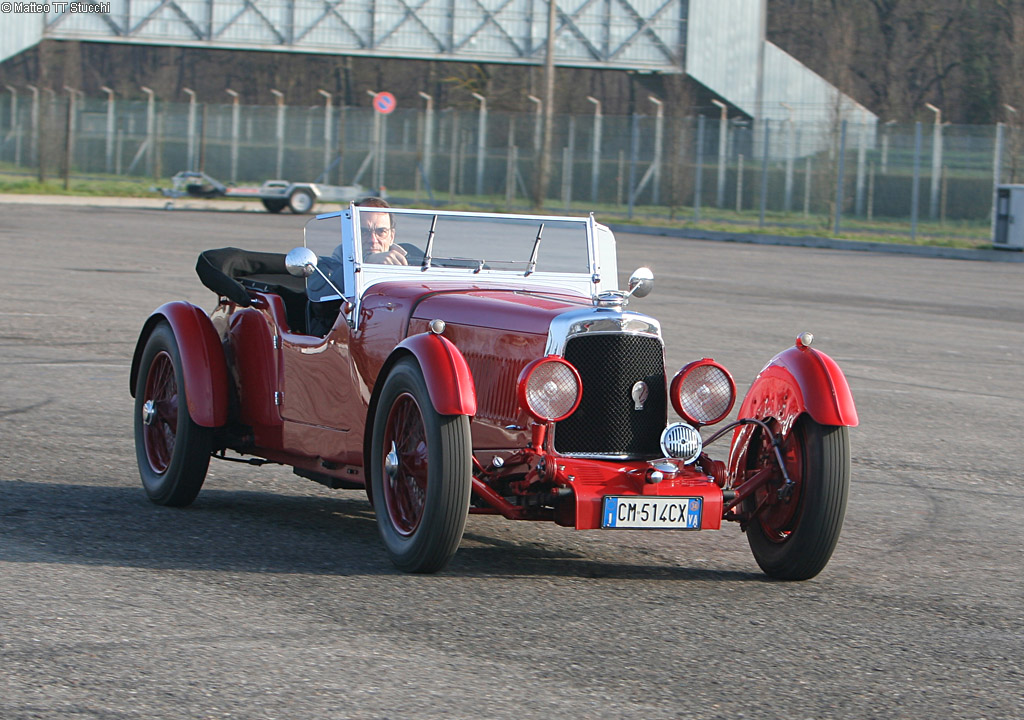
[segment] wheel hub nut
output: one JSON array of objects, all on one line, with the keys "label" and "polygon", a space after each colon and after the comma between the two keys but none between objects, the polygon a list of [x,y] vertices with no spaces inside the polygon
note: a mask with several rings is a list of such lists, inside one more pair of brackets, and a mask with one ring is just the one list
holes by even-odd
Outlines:
[{"label": "wheel hub nut", "polygon": [[390,480],[394,480],[397,474],[399,460],[396,447],[393,442],[391,449],[386,455],[384,463],[384,468]]},{"label": "wheel hub nut", "polygon": [[145,402],[142,408],[142,418],[144,425],[149,426],[153,424],[156,414],[155,405],[154,401],[151,399]]}]

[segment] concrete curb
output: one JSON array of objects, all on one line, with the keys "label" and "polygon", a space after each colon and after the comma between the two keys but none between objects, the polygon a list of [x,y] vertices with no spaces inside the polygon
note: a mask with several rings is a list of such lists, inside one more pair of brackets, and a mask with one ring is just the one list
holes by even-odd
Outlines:
[{"label": "concrete curb", "polygon": [[911,255],[922,257],[978,261],[1024,263],[1024,253],[1020,252],[988,249],[970,249],[912,245],[834,239],[811,236],[788,236],[719,232],[687,228],[669,228],[616,224],[608,224],[617,235],[630,233],[709,241],[801,247],[854,251]]}]

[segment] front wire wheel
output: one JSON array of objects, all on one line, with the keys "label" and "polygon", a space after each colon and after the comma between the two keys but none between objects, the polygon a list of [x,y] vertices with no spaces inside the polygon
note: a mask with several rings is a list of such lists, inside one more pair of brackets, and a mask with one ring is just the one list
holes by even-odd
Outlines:
[{"label": "front wire wheel", "polygon": [[[838,541],[845,513],[850,481],[850,452],[848,427],[824,426],[804,414],[784,438],[780,450],[793,486],[788,502],[778,497],[781,481],[763,485],[744,505],[745,510],[756,514],[748,522],[746,533],[755,561],[768,576],[783,580],[804,580],[816,576],[827,564]],[[750,469],[776,462],[768,440],[762,430],[752,438],[747,465]]]},{"label": "front wire wheel", "polygon": [[395,364],[384,383],[374,418],[370,460],[371,484],[379,532],[392,561],[398,568],[408,572],[430,573],[442,569],[455,553],[462,538],[469,509],[472,477],[472,449],[468,415],[444,416],[435,411],[421,370],[415,358],[406,358]]},{"label": "front wire wheel", "polygon": [[143,486],[150,500],[159,505],[185,506],[193,501],[203,485],[209,464],[212,442],[212,429],[197,425],[189,416],[180,355],[173,331],[166,322],[160,322],[150,334],[142,354],[136,388],[134,425],[137,460]]}]

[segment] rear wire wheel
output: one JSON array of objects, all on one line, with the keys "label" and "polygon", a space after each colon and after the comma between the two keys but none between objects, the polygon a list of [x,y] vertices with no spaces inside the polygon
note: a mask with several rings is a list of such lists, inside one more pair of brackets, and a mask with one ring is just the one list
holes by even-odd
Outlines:
[{"label": "rear wire wheel", "polygon": [[205,480],[211,453],[213,429],[197,425],[189,415],[181,358],[173,331],[166,322],[159,322],[150,335],[142,354],[136,388],[134,421],[136,453],[142,483],[150,500],[158,505],[185,506],[193,502]]},{"label": "rear wire wheel", "polygon": [[442,569],[456,552],[462,538],[469,509],[472,477],[472,449],[468,415],[439,415],[432,405],[422,372],[415,358],[405,358],[394,365],[383,385],[374,417],[370,463],[372,496],[380,535],[393,563],[405,572],[431,573]]},{"label": "rear wire wheel", "polygon": [[[850,481],[850,453],[848,427],[822,425],[804,414],[783,440],[780,450],[794,488],[788,501],[780,500],[777,494],[782,484],[781,472],[777,482],[770,482],[760,488],[743,506],[750,513],[763,504],[761,511],[749,521],[746,533],[755,560],[766,574],[779,580],[804,580],[816,576],[827,564],[838,541],[845,513]],[[752,440],[747,465],[750,470],[776,460],[764,432],[758,432]]]}]

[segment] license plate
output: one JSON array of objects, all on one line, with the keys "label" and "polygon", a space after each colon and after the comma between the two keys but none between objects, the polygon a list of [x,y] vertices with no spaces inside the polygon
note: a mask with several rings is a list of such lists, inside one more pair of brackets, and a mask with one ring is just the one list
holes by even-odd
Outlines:
[{"label": "license plate", "polygon": [[696,497],[609,496],[603,498],[602,528],[618,529],[629,528],[647,528],[699,530],[701,525],[702,498]]}]

